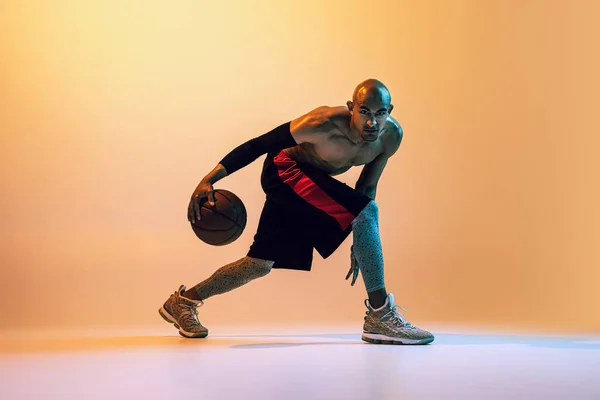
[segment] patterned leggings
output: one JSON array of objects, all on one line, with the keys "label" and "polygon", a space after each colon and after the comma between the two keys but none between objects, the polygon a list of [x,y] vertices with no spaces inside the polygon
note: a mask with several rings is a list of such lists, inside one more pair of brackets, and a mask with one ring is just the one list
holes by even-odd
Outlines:
[{"label": "patterned leggings", "polygon": [[384,262],[381,242],[379,233],[378,216],[378,207],[375,201],[371,201],[363,210],[352,223],[353,227],[353,252],[360,269],[366,288],[368,293],[384,288]]},{"label": "patterned leggings", "polygon": [[228,292],[245,284],[257,278],[267,275],[271,271],[274,261],[263,260],[249,257],[245,257],[219,269],[209,278],[193,287],[200,299],[204,300],[212,296],[222,294]]},{"label": "patterned leggings", "polygon": [[[353,249],[368,293],[384,288],[384,274],[382,248],[379,235],[378,216],[378,205],[372,200],[353,222]],[[200,299],[204,300],[212,296],[222,294],[237,288],[253,280],[267,275],[271,270],[274,262],[249,257],[245,257],[219,269],[207,279],[193,287]]]}]

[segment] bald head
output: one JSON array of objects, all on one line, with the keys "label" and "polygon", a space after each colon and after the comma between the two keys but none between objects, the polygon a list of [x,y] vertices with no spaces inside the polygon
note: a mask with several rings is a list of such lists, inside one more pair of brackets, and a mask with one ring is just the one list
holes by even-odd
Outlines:
[{"label": "bald head", "polygon": [[386,86],[380,81],[376,79],[369,79],[360,83],[354,90],[352,98],[352,102],[356,104],[362,103],[368,100],[379,101],[388,105],[391,103],[391,96]]},{"label": "bald head", "polygon": [[358,132],[365,141],[375,141],[385,126],[387,119],[393,108],[391,101],[391,96],[388,89],[381,81],[374,79],[369,79],[360,83],[354,90],[352,101],[348,101],[347,105],[351,115],[350,125],[353,130]]}]

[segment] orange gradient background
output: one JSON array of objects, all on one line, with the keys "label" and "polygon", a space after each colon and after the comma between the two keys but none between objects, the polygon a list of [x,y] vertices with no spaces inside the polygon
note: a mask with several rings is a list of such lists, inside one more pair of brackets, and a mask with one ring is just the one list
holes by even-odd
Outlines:
[{"label": "orange gradient background", "polygon": [[[344,105],[358,82],[371,77],[383,80],[393,93],[394,113],[406,132],[403,144],[384,172],[378,191],[388,287],[416,324],[465,326],[557,332],[600,332],[600,257],[599,122],[597,114],[600,102],[599,3],[592,0],[428,1],[191,1],[52,1],[20,2],[8,0],[0,5],[0,235],[1,329],[124,326],[162,324],[156,309],[182,283],[192,286],[223,265],[244,256],[253,238],[264,197],[258,181],[263,158],[215,185],[238,193],[248,209],[248,226],[242,237],[227,247],[210,247],[197,240],[186,221],[187,200],[198,182],[233,147],[321,105]],[[211,328],[235,324],[351,324],[361,329],[365,295],[362,279],[353,288],[343,279],[349,267],[350,239],[327,261],[316,256],[312,272],[278,271],[229,294],[211,298],[201,310],[202,321]],[[354,186],[360,168],[339,177]]]}]

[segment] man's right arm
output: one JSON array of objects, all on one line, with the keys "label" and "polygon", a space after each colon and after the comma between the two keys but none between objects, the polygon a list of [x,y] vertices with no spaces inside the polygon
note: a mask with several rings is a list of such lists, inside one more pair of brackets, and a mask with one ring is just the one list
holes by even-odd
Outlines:
[{"label": "man's right arm", "polygon": [[238,146],[224,157],[213,170],[203,178],[193,193],[188,210],[188,217],[190,221],[200,218],[200,203],[203,198],[208,198],[210,205],[214,205],[214,198],[213,185],[218,181],[238,170],[250,164],[263,154],[295,146],[302,143],[315,143],[330,131],[331,118],[336,109],[329,107],[319,107],[289,122],[285,123],[262,135],[254,138]]},{"label": "man's right arm", "polygon": [[277,151],[304,143],[314,143],[326,133],[330,130],[326,127],[331,123],[331,116],[335,109],[330,107],[319,107],[289,122],[285,123],[262,135],[254,138],[238,146],[224,157],[217,166],[207,177],[209,182],[214,183],[218,180],[248,165],[264,154],[271,152]]}]

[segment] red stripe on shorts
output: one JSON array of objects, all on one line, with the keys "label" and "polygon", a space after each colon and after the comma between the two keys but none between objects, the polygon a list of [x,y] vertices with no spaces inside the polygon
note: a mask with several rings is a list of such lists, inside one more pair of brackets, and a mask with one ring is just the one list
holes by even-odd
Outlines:
[{"label": "red stripe on shorts", "polygon": [[274,163],[277,167],[280,178],[302,198],[310,204],[326,213],[337,220],[343,231],[351,224],[355,217],[347,209],[332,198],[302,171],[297,165],[296,161],[292,159],[282,150],[278,155],[274,157]]}]

